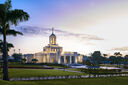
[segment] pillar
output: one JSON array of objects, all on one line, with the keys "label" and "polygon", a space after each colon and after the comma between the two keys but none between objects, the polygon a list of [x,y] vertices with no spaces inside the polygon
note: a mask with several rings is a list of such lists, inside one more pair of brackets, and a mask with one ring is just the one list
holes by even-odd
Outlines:
[{"label": "pillar", "polygon": [[59,64],[63,63],[61,61],[61,56],[60,52],[57,52],[57,59],[58,57],[57,61],[58,59],[58,64]]},{"label": "pillar", "polygon": [[70,57],[70,64],[72,64],[72,56],[68,56]]},{"label": "pillar", "polygon": [[47,59],[47,63],[50,63],[50,54],[48,54]]},{"label": "pillar", "polygon": [[76,64],[77,62],[77,56],[78,58],[77,52],[74,52],[75,62]]},{"label": "pillar", "polygon": [[61,56],[58,56],[58,64],[61,64]]},{"label": "pillar", "polygon": [[64,64],[66,64],[66,56],[64,56]]}]

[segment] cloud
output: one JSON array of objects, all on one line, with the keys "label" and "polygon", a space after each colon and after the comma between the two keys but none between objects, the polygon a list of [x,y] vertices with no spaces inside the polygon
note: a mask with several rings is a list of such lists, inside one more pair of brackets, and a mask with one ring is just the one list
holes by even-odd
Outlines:
[{"label": "cloud", "polygon": [[42,28],[31,26],[20,26],[16,27],[16,31],[17,30],[21,32],[25,35],[38,35],[43,34],[41,35],[45,36],[49,34],[48,32],[52,29],[46,28]]},{"label": "cloud", "polygon": [[121,47],[117,48],[113,48],[110,50],[122,51],[128,51],[128,47]]},{"label": "cloud", "polygon": [[[30,26],[19,26],[15,28],[17,29],[15,30],[21,31],[19,32],[23,32],[24,35],[35,35],[48,36],[51,34],[51,28],[45,28]],[[55,29],[55,33],[60,36],[65,36],[79,38],[81,40],[104,40],[104,39],[99,37],[95,35],[84,34],[72,33],[70,32],[57,29]]]},{"label": "cloud", "polygon": [[104,40],[104,39],[99,37],[95,35],[83,34],[76,34],[76,36],[83,38],[81,39],[93,40]]}]

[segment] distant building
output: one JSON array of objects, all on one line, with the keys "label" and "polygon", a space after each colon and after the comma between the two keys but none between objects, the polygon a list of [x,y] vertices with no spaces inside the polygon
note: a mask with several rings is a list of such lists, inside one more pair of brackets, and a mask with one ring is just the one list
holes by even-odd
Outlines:
[{"label": "distant building", "polygon": [[[36,53],[33,55],[33,59],[34,58],[38,59],[38,63],[55,63],[64,64],[68,64],[79,63],[83,61],[83,55],[79,54],[76,52],[63,52],[63,48],[59,46],[56,42],[57,39],[55,33],[54,35],[54,30],[52,27],[52,33],[49,37],[49,44],[43,48],[43,52]],[[30,61],[29,59],[28,61]]]}]

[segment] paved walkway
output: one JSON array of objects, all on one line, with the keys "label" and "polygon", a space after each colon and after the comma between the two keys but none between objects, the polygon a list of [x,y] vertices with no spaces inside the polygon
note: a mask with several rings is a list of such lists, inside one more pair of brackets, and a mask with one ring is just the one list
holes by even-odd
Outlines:
[{"label": "paved walkway", "polygon": [[75,71],[67,69],[62,69],[54,68],[55,70],[59,70],[71,72],[82,73],[84,72],[79,71]]},{"label": "paved walkway", "polygon": [[10,78],[10,81],[25,81],[38,80],[47,80],[60,79],[73,79],[86,78],[93,78],[106,77],[111,77],[124,76],[128,76],[128,74],[115,74],[111,75],[95,75],[97,76],[91,75],[85,75],[71,76],[57,76],[51,77],[53,76],[49,77],[37,77],[23,78]]}]

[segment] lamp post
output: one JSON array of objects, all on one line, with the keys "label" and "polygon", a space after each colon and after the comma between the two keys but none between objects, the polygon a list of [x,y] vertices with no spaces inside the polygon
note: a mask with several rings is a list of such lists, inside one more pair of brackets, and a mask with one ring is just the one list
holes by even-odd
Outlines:
[{"label": "lamp post", "polygon": [[20,53],[20,49],[18,49],[19,51],[19,55]]},{"label": "lamp post", "polygon": [[13,50],[14,52],[15,54],[15,49]]}]

